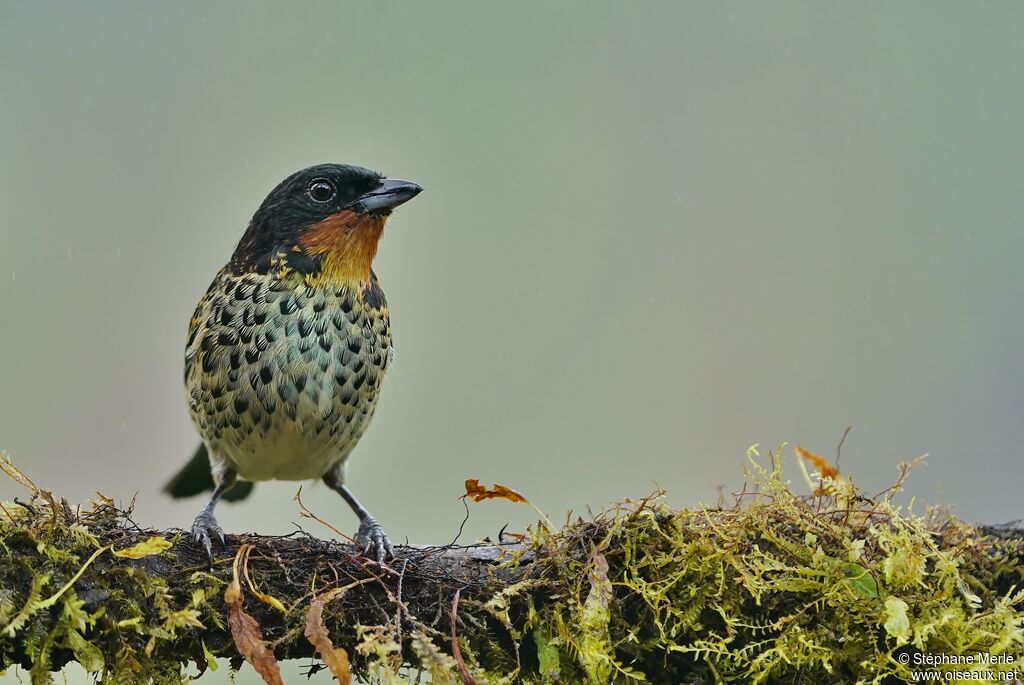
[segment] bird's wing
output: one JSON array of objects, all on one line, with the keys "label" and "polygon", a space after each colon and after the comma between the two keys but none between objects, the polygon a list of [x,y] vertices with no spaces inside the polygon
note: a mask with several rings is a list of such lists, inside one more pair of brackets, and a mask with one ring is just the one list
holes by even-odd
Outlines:
[{"label": "bird's wing", "polygon": [[200,333],[206,326],[209,309],[208,305],[209,301],[214,295],[223,277],[223,273],[218,273],[205,293],[196,306],[190,321],[185,353],[185,364],[184,375],[186,382],[197,355],[203,337]]}]

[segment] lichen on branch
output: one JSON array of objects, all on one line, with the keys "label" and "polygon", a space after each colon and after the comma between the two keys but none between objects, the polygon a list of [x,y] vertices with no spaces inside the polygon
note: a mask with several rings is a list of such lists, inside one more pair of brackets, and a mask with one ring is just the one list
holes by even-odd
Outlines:
[{"label": "lichen on branch", "polygon": [[[435,683],[532,683],[907,682],[913,666],[902,663],[904,653],[1004,655],[1011,662],[987,667],[1012,671],[1024,656],[1024,530],[971,526],[935,509],[917,515],[893,503],[898,487],[868,498],[837,472],[819,468],[811,496],[796,495],[783,476],[780,457],[750,452],[745,490],[717,507],[670,509],[663,495],[617,504],[590,520],[576,520],[558,531],[546,520],[513,544],[405,547],[384,568],[360,556],[352,545],[298,533],[283,537],[229,535],[227,549],[212,565],[182,530],[147,530],[107,498],[73,507],[32,482],[6,460],[0,469],[25,489],[25,496],[0,508],[0,671],[19,665],[38,683],[71,661],[111,682],[182,683],[226,657],[233,668],[255,668],[267,682],[279,682],[278,661],[308,656],[325,665],[315,679],[382,683],[416,682],[417,672],[428,672]],[[509,492],[473,485],[472,493]]]}]

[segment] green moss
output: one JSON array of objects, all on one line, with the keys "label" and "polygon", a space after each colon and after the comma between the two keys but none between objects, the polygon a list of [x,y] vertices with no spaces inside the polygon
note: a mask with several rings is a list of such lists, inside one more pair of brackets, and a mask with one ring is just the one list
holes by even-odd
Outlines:
[{"label": "green moss", "polygon": [[[776,457],[765,470],[752,453],[747,497],[729,509],[672,511],[657,501],[622,507],[600,518],[607,531],[604,554],[592,555],[587,564],[591,578],[577,582],[562,600],[550,603],[533,618],[545,674],[554,668],[566,682],[624,682],[635,678],[644,682],[763,682],[873,683],[910,681],[910,670],[900,662],[899,654],[907,650],[954,655],[982,653],[1011,655],[1018,663],[1024,654],[1024,592],[998,592],[995,576],[1008,571],[1020,579],[1021,569],[995,560],[975,538],[972,527],[947,517],[917,516],[896,507],[889,499],[869,500],[848,486],[830,496],[798,497],[789,490]],[[603,599],[595,603],[595,592],[605,592],[605,576],[614,590],[613,610],[605,613]],[[1014,670],[1013,663],[992,670]]]}]

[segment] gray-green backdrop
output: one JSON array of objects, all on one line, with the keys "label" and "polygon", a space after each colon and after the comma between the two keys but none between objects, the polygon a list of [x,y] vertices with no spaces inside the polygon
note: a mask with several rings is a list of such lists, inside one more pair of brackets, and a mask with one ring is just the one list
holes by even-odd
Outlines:
[{"label": "gray-green backdrop", "polygon": [[[266,192],[292,170],[321,161],[350,161],[422,183],[427,191],[395,214],[376,265],[391,304],[398,353],[374,424],[352,458],[349,480],[395,538],[422,542],[450,540],[462,517],[462,481],[470,476],[519,488],[554,519],[663,486],[674,506],[716,501],[716,483],[737,490],[745,448],[794,441],[830,456],[846,424],[854,424],[841,464],[869,492],[889,485],[899,460],[930,452],[929,466],[913,473],[907,498],[952,505],[967,519],[995,522],[1023,516],[1018,452],[1024,396],[1021,264],[1024,205],[1024,7],[1018,3],[609,3],[587,2],[54,3],[4,1],[0,7],[0,444],[37,481],[76,502],[99,490],[124,502],[138,493],[137,520],[160,526],[188,525],[199,504],[162,500],[158,487],[196,446],[181,383],[183,345],[190,312]],[[256,500],[220,512],[228,530],[285,533],[298,522],[293,483],[258,485]],[[466,540],[526,525],[530,509],[494,502],[474,506]],[[356,522],[338,498],[321,486],[306,486],[306,503],[347,530]],[[18,493],[0,482],[0,498]]]}]

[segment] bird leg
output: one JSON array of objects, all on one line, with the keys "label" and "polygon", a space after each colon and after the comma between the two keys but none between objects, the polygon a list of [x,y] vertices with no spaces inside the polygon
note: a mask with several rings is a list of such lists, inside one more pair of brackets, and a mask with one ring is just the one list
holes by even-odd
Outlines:
[{"label": "bird leg", "polygon": [[237,473],[233,470],[226,470],[221,474],[213,493],[208,502],[195,519],[191,529],[193,540],[204,548],[211,563],[213,559],[212,551],[211,536],[216,536],[224,548],[225,540],[224,533],[213,514],[214,508],[223,495],[236,484]]},{"label": "bird leg", "polygon": [[355,538],[356,543],[361,546],[364,555],[375,559],[379,564],[383,565],[386,558],[392,558],[395,554],[393,547],[382,527],[368,511],[355,497],[343,481],[343,474],[340,465],[323,477],[324,483],[340,494],[360,520],[360,525]]}]

